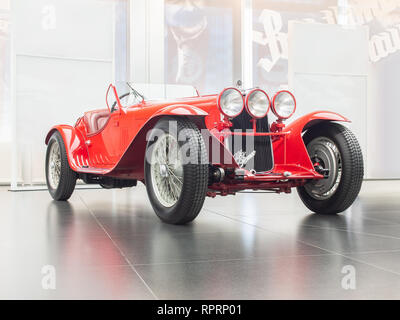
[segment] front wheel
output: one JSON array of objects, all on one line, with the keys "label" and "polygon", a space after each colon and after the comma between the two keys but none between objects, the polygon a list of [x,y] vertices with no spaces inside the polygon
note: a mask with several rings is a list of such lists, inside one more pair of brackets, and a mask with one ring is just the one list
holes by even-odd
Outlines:
[{"label": "front wheel", "polygon": [[363,177],[363,159],[361,149],[355,136],[348,128],[336,123],[324,123],[310,129],[304,134],[303,139],[315,170],[326,176],[324,179],[310,181],[303,186],[297,188],[299,196],[305,205],[312,211],[316,213],[327,214],[335,214],[344,211],[351,206],[358,194],[361,188]]},{"label": "front wheel", "polygon": [[202,208],[206,195],[208,183],[208,158],[202,135],[196,125],[188,119],[162,118],[152,130],[147,146],[145,164],[145,182],[148,195],[153,208],[160,219],[166,223],[175,224],[184,224],[190,222],[196,218]]}]

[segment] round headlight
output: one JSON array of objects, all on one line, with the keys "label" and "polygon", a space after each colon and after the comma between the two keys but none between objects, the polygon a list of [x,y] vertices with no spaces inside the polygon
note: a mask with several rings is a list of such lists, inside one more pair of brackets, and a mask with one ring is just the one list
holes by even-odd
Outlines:
[{"label": "round headlight", "polygon": [[287,119],[291,116],[292,116],[296,109],[296,101],[292,93],[288,92],[290,91],[283,90],[276,93],[273,99],[272,106],[272,110],[277,117],[281,119]]},{"label": "round headlight", "polygon": [[220,110],[223,114],[229,118],[233,118],[239,115],[242,111],[244,107],[244,101],[243,97],[241,93],[238,89],[234,88],[228,88],[223,90],[220,94],[218,98],[218,105]]},{"label": "round headlight", "polygon": [[263,90],[259,89],[253,89],[246,97],[246,104],[245,102],[247,112],[254,118],[259,119],[265,117],[269,110],[270,106],[270,101],[268,96]]}]

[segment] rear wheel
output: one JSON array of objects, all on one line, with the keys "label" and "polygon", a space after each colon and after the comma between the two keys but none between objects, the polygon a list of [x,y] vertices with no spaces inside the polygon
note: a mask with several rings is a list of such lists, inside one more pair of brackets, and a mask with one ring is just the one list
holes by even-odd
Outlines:
[{"label": "rear wheel", "polygon": [[145,165],[145,180],[147,192],[151,203],[158,217],[164,222],[174,224],[184,224],[190,222],[196,218],[202,208],[207,191],[208,179],[208,162],[206,148],[201,133],[195,124],[186,119],[163,118],[154,127],[147,146]]},{"label": "rear wheel", "polygon": [[64,143],[60,134],[57,130],[51,137],[48,144],[46,155],[46,180],[48,189],[53,199],[62,201],[63,200],[68,200],[72,194],[76,185],[77,175],[69,166],[67,155]]},{"label": "rear wheel", "polygon": [[303,139],[305,143],[311,160],[314,166],[315,170],[326,176],[324,179],[310,181],[306,185],[297,188],[299,196],[305,205],[313,212],[324,214],[335,214],[343,211],[350,207],[356,198],[361,188],[363,176],[363,159],[361,149],[355,136],[348,128],[336,123],[324,123],[310,129],[304,134]]}]

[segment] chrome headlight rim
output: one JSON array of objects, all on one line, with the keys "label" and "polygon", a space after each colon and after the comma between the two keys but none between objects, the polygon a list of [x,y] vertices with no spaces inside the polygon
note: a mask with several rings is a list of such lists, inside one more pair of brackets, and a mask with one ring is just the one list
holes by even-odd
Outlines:
[{"label": "chrome headlight rim", "polygon": [[[218,96],[217,103],[219,111],[226,117],[230,119],[234,118],[241,114],[245,106],[245,101],[241,92],[241,91],[236,88],[232,87],[228,87],[228,88],[223,89]],[[241,97],[242,101],[242,105],[240,111],[233,115],[230,115],[225,112],[221,106],[221,100],[224,93],[229,90],[235,90]]]},{"label": "chrome headlight rim", "polygon": [[[256,88],[252,90],[246,95],[245,103],[245,107],[248,113],[252,118],[257,119],[261,119],[265,117],[268,113],[270,109],[271,105],[271,101],[268,95],[264,90],[257,88]],[[253,93],[257,92],[257,91],[262,93],[263,94],[267,97],[268,104],[266,112],[261,116],[257,116],[252,113],[250,108],[249,105],[249,101]]]},{"label": "chrome headlight rim", "polygon": [[[289,119],[295,112],[297,103],[293,93],[287,90],[279,90],[274,96],[272,102],[272,110],[276,117],[278,117],[278,119],[283,120]],[[287,116],[283,116],[278,113],[276,109],[275,102],[277,97],[282,93],[286,93],[290,95],[292,97],[294,104],[294,106],[292,112]]]}]

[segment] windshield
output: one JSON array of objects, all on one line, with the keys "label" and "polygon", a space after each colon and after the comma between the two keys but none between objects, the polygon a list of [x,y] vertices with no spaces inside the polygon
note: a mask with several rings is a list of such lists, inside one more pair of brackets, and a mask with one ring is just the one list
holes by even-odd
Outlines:
[{"label": "windshield", "polygon": [[[195,97],[199,96],[197,90],[192,86],[187,85],[165,84],[144,83],[122,82],[117,82],[116,87],[121,103],[122,107],[126,107],[138,104],[145,100],[147,101],[152,100],[172,100],[178,98]],[[112,108],[116,106],[116,100],[114,96],[109,96]]]}]

